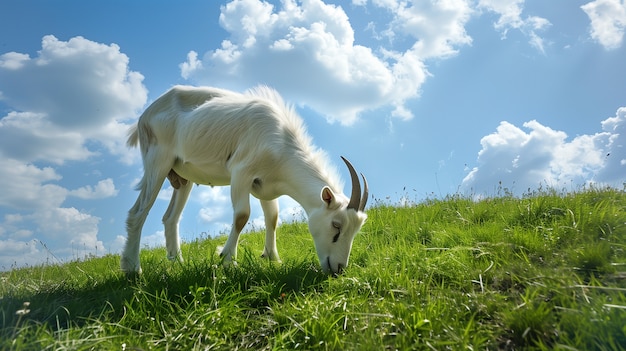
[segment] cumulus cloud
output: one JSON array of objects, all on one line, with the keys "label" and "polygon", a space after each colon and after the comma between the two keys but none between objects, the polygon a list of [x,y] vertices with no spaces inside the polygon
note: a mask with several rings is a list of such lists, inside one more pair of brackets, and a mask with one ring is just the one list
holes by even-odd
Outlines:
[{"label": "cumulus cloud", "polygon": [[199,186],[194,188],[192,195],[192,200],[198,203],[202,207],[198,210],[197,217],[200,223],[201,228],[208,227],[214,228],[215,232],[208,233],[211,235],[229,231],[232,226],[233,213],[230,198],[230,186],[218,187]]},{"label": "cumulus cloud", "polygon": [[[0,168],[11,182],[0,195],[0,206],[5,214],[0,223],[0,268],[7,268],[17,263],[18,266],[39,264],[49,262],[53,263],[69,259],[82,258],[95,252],[105,253],[103,243],[98,238],[98,229],[99,217],[83,212],[73,207],[64,207],[63,204],[69,195],[85,199],[93,199],[114,196],[117,192],[111,179],[102,180],[94,186],[87,186],[71,191],[54,183],[62,178],[52,167],[40,167],[14,160],[0,158]],[[16,247],[22,248],[19,250],[10,249]]]},{"label": "cumulus cloud", "polygon": [[605,143],[604,152],[605,150],[603,167],[595,174],[594,180],[598,182],[618,185],[626,182],[626,106],[617,110],[616,116],[605,119],[602,123],[602,131],[609,137]]},{"label": "cumulus cloud", "polygon": [[117,195],[118,191],[115,187],[113,180],[109,178],[98,182],[95,187],[89,185],[70,191],[69,195],[71,195],[83,199],[96,199],[110,197]]},{"label": "cumulus cloud", "polygon": [[[71,259],[83,258],[96,252],[105,253],[104,245],[97,237],[99,218],[82,212],[74,208],[52,207],[54,208],[45,208],[23,215],[5,215],[4,221],[0,221],[0,268],[8,268],[14,265],[20,266],[47,263],[56,263]],[[26,230],[22,228],[34,225],[35,231]]]},{"label": "cumulus cloud", "polygon": [[389,107],[391,116],[404,120],[413,119],[413,114],[406,106],[407,102],[418,97],[423,84],[430,75],[427,66],[431,61],[444,59],[456,55],[461,47],[472,44],[472,39],[465,29],[470,19],[484,11],[498,14],[499,18],[493,27],[505,36],[510,29],[518,30],[528,37],[531,45],[543,53],[547,44],[540,33],[551,25],[547,19],[536,16],[523,16],[523,0],[458,0],[436,1],[362,0],[351,2],[352,7],[367,7],[366,12],[382,12],[385,16],[373,16],[366,28],[379,45],[375,47],[369,47],[355,41],[354,30],[344,9],[340,5],[327,4],[320,0],[285,0],[276,5],[260,0],[234,0],[221,7],[220,24],[230,35],[218,46],[203,53],[190,51],[185,62],[180,64],[181,76],[196,83],[223,86],[239,90],[259,84],[272,85],[284,94],[287,99],[307,106],[322,114],[329,120],[348,125],[354,123],[364,111]]},{"label": "cumulus cloud", "polygon": [[464,0],[452,0],[448,1],[414,1],[410,2],[400,1],[373,1],[374,5],[385,9],[394,15],[385,34],[393,39],[397,34],[406,35],[415,41],[409,52],[421,60],[432,58],[442,58],[457,54],[457,46],[472,44],[472,40],[465,30],[465,25],[473,12],[469,2]]},{"label": "cumulus cloud", "polygon": [[143,235],[141,239],[141,246],[144,247],[152,248],[157,247],[161,247],[165,246],[165,238],[164,231],[158,231],[153,234],[147,235]]},{"label": "cumulus cloud", "polygon": [[590,34],[592,38],[598,42],[607,49],[615,49],[621,46],[626,28],[626,3],[622,0],[594,0],[580,7],[588,16],[591,22]]},{"label": "cumulus cloud", "polygon": [[69,161],[85,161],[104,152],[119,156],[121,161],[129,162],[130,158],[124,144],[127,128],[147,99],[147,89],[142,85],[143,75],[128,68],[129,60],[116,44],[107,45],[79,37],[63,41],[49,35],[43,37],[41,50],[33,57],[24,53],[10,52],[0,55],[0,100],[8,111],[0,120],[0,168],[10,184],[0,195],[0,206],[3,210],[4,219],[0,221],[0,266],[43,263],[52,255],[61,259],[80,258],[99,249],[104,253],[103,244],[98,238],[98,225],[100,218],[63,204],[69,196],[87,200],[114,196],[118,193],[113,180],[109,178],[71,190],[58,184],[62,177],[58,168]]},{"label": "cumulus cloud", "polygon": [[501,122],[495,132],[482,138],[477,160],[478,166],[472,169],[463,180],[462,187],[477,194],[494,194],[494,184],[500,184],[518,193],[536,189],[543,185],[557,188],[583,185],[589,181],[619,187],[625,179],[626,169],[626,108],[620,108],[614,117],[602,121],[602,131],[591,135],[581,135],[569,140],[565,132],[554,130],[534,120],[523,124],[525,130],[507,122]]},{"label": "cumulus cloud", "polygon": [[[128,125],[123,122],[134,118],[147,99],[147,91],[142,83],[143,77],[140,73],[128,70],[129,59],[116,44],[107,45],[91,41],[81,37],[72,38],[68,41],[62,41],[53,36],[49,35],[42,38],[42,48],[34,59],[26,54],[11,52],[0,55],[0,100],[14,110],[0,120],[0,154],[28,162],[39,161],[62,163],[67,160],[82,160],[94,154],[84,146],[87,140],[101,142],[111,151],[119,153]],[[13,147],[21,139],[25,149]]]},{"label": "cumulus cloud", "polygon": [[106,249],[110,252],[121,252],[123,249],[126,243],[126,236],[118,235],[117,235],[114,240],[109,243],[108,242],[108,247]]},{"label": "cumulus cloud", "polygon": [[57,181],[62,178],[53,167],[40,167],[12,159],[4,158],[0,157],[0,169],[2,169],[3,177],[9,182],[0,193],[0,206],[8,208],[26,210],[38,210],[42,208],[49,208],[61,206],[68,193],[67,189],[55,184],[50,184],[50,182]]},{"label": "cumulus cloud", "polygon": [[[282,196],[278,198],[279,204],[279,212],[278,221],[279,225],[283,223],[291,223],[306,220],[306,215],[304,210],[299,203],[298,203],[290,197],[286,196]],[[265,230],[265,218],[263,215],[261,207],[257,204],[256,200],[253,200],[253,207],[259,215],[250,219],[246,228],[249,228],[255,230]],[[231,225],[229,222],[228,229],[230,229]]]},{"label": "cumulus cloud", "polygon": [[47,261],[49,262],[53,258],[47,255],[41,250],[45,248],[36,239],[26,241],[20,240],[15,240],[10,238],[6,240],[0,240],[0,253],[4,253],[0,257],[0,269],[9,269],[13,267],[20,267],[33,262],[43,263]]},{"label": "cumulus cloud", "polygon": [[72,160],[83,160],[95,154],[84,145],[86,138],[78,131],[73,131],[57,125],[50,121],[44,113],[11,111],[0,120],[0,156],[20,160],[27,162],[42,161],[59,164]]},{"label": "cumulus cloud", "polygon": [[[233,214],[230,196],[230,187],[213,187],[199,186],[192,194],[191,201],[198,202],[201,206],[197,216],[202,225],[209,225],[219,231],[229,231],[232,226],[232,220]],[[282,196],[278,198],[279,204],[279,223],[287,223],[302,220],[306,218],[304,211],[300,205],[294,200],[287,196]],[[246,229],[261,230],[265,228],[264,217],[259,201],[255,197],[250,197],[251,211],[253,215],[247,224]]]},{"label": "cumulus cloud", "polygon": [[424,61],[454,55],[457,46],[469,44],[472,39],[464,32],[464,25],[469,19],[471,11],[466,0],[411,4],[404,2],[374,1],[374,5],[392,13],[393,19],[388,34],[393,32],[394,38],[407,38],[412,43],[406,50],[400,51],[382,47],[377,50],[355,43],[354,31],[344,10],[339,6],[325,3],[319,0],[309,0],[298,3],[289,0],[283,1],[278,9],[268,2],[257,0],[235,0],[221,7],[220,25],[231,34],[220,46],[201,55],[193,51],[188,54],[187,61],[180,65],[182,77],[196,82],[242,89],[261,83],[272,85],[284,93],[287,99],[306,105],[325,115],[328,120],[349,124],[353,123],[361,112],[386,106],[393,107],[392,116],[408,120],[414,116],[405,106],[406,101],[417,97],[424,81],[430,75]]},{"label": "cumulus cloud", "polygon": [[529,37],[529,43],[534,47],[541,52],[545,52],[545,47],[546,43],[544,38],[539,35],[540,32],[548,28],[551,24],[547,19],[536,16],[529,16],[522,18],[524,0],[480,0],[478,8],[487,10],[495,13],[499,15],[498,21],[494,23],[494,28],[502,32],[502,37],[506,38],[507,34],[510,29],[520,30],[524,34]]}]

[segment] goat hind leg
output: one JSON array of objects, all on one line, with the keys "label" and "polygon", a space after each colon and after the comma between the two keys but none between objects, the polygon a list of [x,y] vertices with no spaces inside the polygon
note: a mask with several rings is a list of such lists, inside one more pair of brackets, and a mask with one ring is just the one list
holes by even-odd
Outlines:
[{"label": "goat hind leg", "polygon": [[141,273],[139,257],[141,231],[149,211],[157,197],[159,191],[171,166],[166,168],[160,169],[152,169],[145,166],[145,172],[143,177],[139,184],[140,193],[134,205],[129,211],[126,223],[127,231],[127,240],[121,256],[120,265],[123,272],[130,273]]},{"label": "goat hind leg", "polygon": [[177,183],[179,187],[174,189],[170,203],[163,217],[163,221],[165,233],[167,256],[168,260],[178,260],[182,262],[183,260],[180,248],[179,231],[179,220],[192,188],[193,184],[183,179],[185,181]]}]

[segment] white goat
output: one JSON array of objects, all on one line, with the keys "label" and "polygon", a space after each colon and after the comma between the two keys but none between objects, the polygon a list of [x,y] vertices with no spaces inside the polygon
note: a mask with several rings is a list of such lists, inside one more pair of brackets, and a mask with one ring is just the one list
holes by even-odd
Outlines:
[{"label": "white goat", "polygon": [[182,260],[178,231],[179,219],[194,183],[215,186],[231,185],[231,199],[234,212],[232,230],[220,254],[226,265],[236,259],[239,235],[250,216],[249,193],[259,199],[264,213],[266,229],[266,238],[263,256],[271,260],[279,260],[275,233],[278,216],[278,196],[287,195],[296,200],[306,211],[310,230],[322,268],[327,273],[339,274],[347,265],[354,237],[368,217],[364,211],[368,195],[367,181],[363,175],[364,191],[362,197],[359,179],[351,163],[343,158],[351,175],[352,191],[350,199],[343,194],[336,171],[327,164],[325,153],[314,147],[293,107],[287,106],[275,90],[262,86],[243,94],[220,89],[204,87],[175,86],[149,106],[130,131],[128,144],[131,148],[139,143],[143,160],[144,174],[138,186],[139,194],[137,201],[129,211],[127,222],[128,237],[121,259],[121,269],[127,273],[140,272],[139,245],[142,227],[149,212],[166,177],[174,188],[172,198],[163,218],[168,258]]}]

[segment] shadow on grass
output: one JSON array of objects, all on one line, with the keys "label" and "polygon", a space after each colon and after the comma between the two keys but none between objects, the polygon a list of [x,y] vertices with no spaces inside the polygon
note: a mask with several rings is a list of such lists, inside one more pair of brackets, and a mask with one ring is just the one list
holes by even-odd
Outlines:
[{"label": "shadow on grass", "polygon": [[[238,266],[224,267],[213,259],[197,262],[173,263],[162,260],[153,262],[149,259],[143,262],[144,273],[129,278],[120,271],[100,279],[89,279],[80,283],[68,283],[64,282],[29,293],[18,293],[13,296],[5,296],[0,299],[0,339],[12,335],[17,328],[29,323],[46,324],[54,331],[87,324],[91,321],[103,317],[112,322],[120,320],[129,308],[137,309],[148,308],[160,300],[182,307],[191,305],[196,300],[213,299],[217,301],[197,301],[206,306],[226,302],[236,296],[238,303],[252,309],[259,309],[269,305],[272,300],[281,299],[285,294],[296,293],[304,294],[313,290],[323,289],[323,284],[329,277],[320,271],[318,265],[312,261],[272,263],[253,256],[248,252],[242,252],[243,256]],[[158,301],[141,302],[147,298]],[[203,292],[200,296],[197,291]]]}]

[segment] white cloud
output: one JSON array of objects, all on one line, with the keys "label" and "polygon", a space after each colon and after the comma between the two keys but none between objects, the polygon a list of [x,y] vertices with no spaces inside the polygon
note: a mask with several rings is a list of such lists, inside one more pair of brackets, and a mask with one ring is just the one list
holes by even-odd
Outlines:
[{"label": "white cloud", "polygon": [[228,186],[217,187],[201,186],[196,186],[194,192],[196,193],[193,197],[203,205],[211,205],[217,204],[221,205],[226,204],[230,204],[230,187]]},{"label": "white cloud", "polygon": [[416,40],[411,50],[416,56],[422,60],[430,58],[442,58],[457,54],[457,46],[471,44],[472,40],[465,30],[465,25],[473,12],[468,1],[464,0],[449,0],[445,1],[414,1],[410,2],[380,1],[373,1],[377,6],[382,7],[395,14],[386,35],[394,36],[399,33],[406,35]]},{"label": "white cloud", "polygon": [[0,55],[0,100],[9,111],[0,121],[0,166],[7,185],[0,195],[0,204],[5,217],[0,223],[0,265],[45,263],[52,257],[61,261],[106,252],[98,236],[99,217],[62,205],[69,195],[88,200],[114,196],[118,193],[113,181],[110,177],[71,191],[57,184],[61,179],[59,168],[69,161],[85,161],[104,152],[119,156],[121,161],[128,162],[137,157],[126,150],[125,141],[128,125],[147,100],[147,89],[142,85],[143,75],[128,69],[129,58],[114,44],[106,45],[78,37],[63,42],[51,35],[43,37],[41,50],[33,57],[23,53],[10,52]]},{"label": "white cloud", "polygon": [[110,245],[106,248],[108,252],[112,252],[114,253],[121,252],[123,249],[125,245],[126,241],[126,236],[118,235],[117,235],[113,241],[108,244]]},{"label": "white cloud", "polygon": [[281,223],[288,223],[300,221],[306,219],[306,214],[303,208],[296,201],[291,198],[287,196],[283,196],[279,198],[279,219]]},{"label": "white cloud", "polygon": [[223,222],[222,220],[226,218],[227,212],[227,206],[215,206],[213,207],[203,207],[199,210],[198,215],[199,219],[206,224],[214,224],[217,222]]},{"label": "white cloud", "polygon": [[287,99],[306,105],[325,115],[328,120],[349,124],[353,123],[363,111],[389,106],[393,108],[392,116],[408,120],[414,116],[405,106],[406,101],[418,97],[421,85],[429,74],[423,61],[450,56],[456,52],[456,46],[469,44],[471,40],[464,30],[464,25],[469,19],[471,12],[468,1],[441,1],[420,5],[374,1],[375,5],[391,12],[394,18],[387,33],[396,32],[392,36],[405,38],[414,43],[405,50],[381,49],[375,50],[355,43],[354,32],[347,15],[340,6],[323,3],[319,0],[296,1],[284,0],[279,9],[264,1],[254,0],[235,0],[221,7],[220,25],[231,34],[229,38],[222,41],[221,47],[208,51],[199,60],[196,52],[189,52],[187,61],[180,65],[182,77],[203,84],[223,86],[241,90],[260,83],[272,85],[284,94]]},{"label": "white cloud", "polygon": [[143,235],[141,238],[141,246],[144,247],[152,248],[157,247],[164,247],[165,245],[165,240],[164,231],[161,230],[154,233],[150,235]]},{"label": "white cloud", "polygon": [[94,247],[98,244],[96,237],[99,218],[82,212],[74,208],[55,208],[47,210],[41,211],[27,217],[37,223],[40,232],[45,232],[48,237],[58,238],[65,238],[71,244],[81,244]]},{"label": "white cloud", "polygon": [[201,54],[195,51],[189,51],[186,62],[180,64],[181,76],[196,83],[242,90],[258,84],[269,84],[282,92],[288,100],[310,107],[323,115],[329,120],[348,125],[354,123],[364,111],[382,108],[391,108],[391,116],[404,120],[413,119],[413,114],[406,106],[407,102],[418,97],[423,83],[430,75],[426,63],[455,56],[461,47],[472,44],[472,39],[465,28],[470,19],[485,10],[500,15],[494,26],[505,38],[508,31],[515,28],[527,36],[530,45],[543,53],[548,42],[539,34],[551,25],[546,18],[522,15],[524,0],[450,0],[438,1],[354,0],[350,5],[354,7],[366,7],[366,12],[385,12],[384,16],[373,16],[364,31],[371,32],[379,47],[369,47],[355,41],[354,29],[343,7],[318,0],[293,1],[285,0],[275,6],[263,0],[234,0],[221,7],[220,24],[229,34],[219,46]]},{"label": "white cloud", "polygon": [[[12,220],[6,216],[4,221],[0,223],[1,230],[0,241],[0,267],[10,268],[14,263],[18,266],[63,262],[72,259],[80,259],[95,253],[106,253],[102,242],[97,237],[99,218],[82,212],[74,208],[67,208],[58,207],[44,209],[22,216],[16,216]],[[31,231],[23,228],[32,226],[34,224],[37,230]]]},{"label": "white cloud", "polygon": [[206,224],[223,229],[227,227],[230,228],[230,224],[232,223],[232,206],[230,200],[230,186],[220,187],[215,187],[199,186],[194,188],[193,199],[199,203],[201,207],[197,215],[201,223]]},{"label": "white cloud", "polygon": [[560,131],[556,131],[535,121],[526,122],[522,125],[528,132],[507,122],[501,122],[494,133],[481,138],[482,148],[478,154],[478,166],[472,169],[463,181],[462,187],[477,194],[494,194],[495,187],[499,184],[517,193],[537,189],[540,185],[562,188],[577,187],[590,181],[620,187],[626,178],[626,108],[620,108],[615,116],[602,121],[603,131],[592,135],[580,135],[568,142],[566,133]]},{"label": "white cloud", "polygon": [[[197,217],[201,225],[208,225],[215,230],[209,234],[215,234],[229,231],[232,226],[232,219],[233,213],[230,195],[230,186],[216,187],[197,186],[193,189],[191,200],[199,203],[201,207],[198,211]],[[278,198],[279,204],[279,223],[286,223],[303,220],[306,216],[301,206],[294,200],[287,196],[282,196]],[[245,230],[263,230],[265,226],[263,213],[258,199],[250,196],[251,213],[252,217],[249,220]]]},{"label": "white cloud", "polygon": [[22,68],[26,62],[30,59],[29,55],[14,52],[10,52],[0,56],[0,68],[11,70],[16,70]]},{"label": "white cloud", "polygon": [[509,29],[517,29],[529,37],[529,43],[534,47],[541,52],[545,52],[545,40],[537,33],[548,28],[551,24],[547,19],[536,16],[528,16],[522,19],[523,5],[526,0],[479,0],[478,8],[484,9],[496,13],[500,16],[498,20],[494,25],[495,29],[501,31],[503,38],[506,38]]},{"label": "white cloud", "polygon": [[44,113],[28,112],[18,112],[12,111],[0,120],[0,157],[10,158],[26,162],[41,161],[60,164],[70,160],[83,160],[95,154],[84,146],[85,138],[80,132],[56,125],[50,121]]},{"label": "white cloud", "polygon": [[171,199],[173,194],[174,188],[170,186],[168,181],[165,181],[166,186],[160,190],[157,196],[157,199],[166,201],[168,202],[168,204]]},{"label": "white cloud", "polygon": [[50,182],[60,180],[61,176],[52,167],[46,167],[40,168],[34,165],[25,163],[12,159],[4,158],[0,157],[0,168],[6,181],[6,185],[0,195],[0,206],[15,209],[27,209],[37,210],[43,208],[51,208],[60,206],[66,198],[68,192],[66,189],[54,184],[49,184]]},{"label": "white cloud", "polygon": [[9,269],[13,267],[21,267],[28,264],[34,264],[46,262],[51,257],[47,257],[40,249],[41,246],[37,240],[31,240],[25,241],[19,240],[10,239],[6,240],[0,240],[0,251],[3,255],[0,255],[0,270]]},{"label": "white cloud", "polygon": [[622,107],[616,112],[616,116],[608,118],[602,122],[602,129],[604,133],[608,134],[608,141],[606,141],[604,151],[604,163],[602,168],[595,174],[594,181],[618,185],[626,182],[626,107]]},{"label": "white cloud", "polygon": [[190,51],[187,56],[187,61],[180,65],[181,72],[181,76],[185,79],[189,79],[194,72],[195,71],[200,71],[203,69],[202,62],[198,58],[198,54],[194,51]]},{"label": "white cloud", "polygon": [[69,195],[84,199],[96,199],[110,197],[117,195],[118,191],[115,187],[113,180],[109,178],[99,181],[95,187],[88,185],[69,192]]},{"label": "white cloud", "polygon": [[591,23],[590,34],[592,38],[598,42],[607,49],[615,49],[621,46],[626,28],[626,3],[622,0],[594,0],[580,7],[589,16]]},{"label": "white cloud", "polygon": [[[42,38],[42,47],[37,57],[31,58],[25,54],[11,52],[0,55],[0,97],[13,111],[0,120],[0,154],[27,162],[38,161],[61,163],[67,160],[83,160],[94,154],[85,145],[87,140],[99,142],[116,155],[123,149],[127,126],[123,122],[135,118],[137,112],[147,101],[147,92],[142,83],[143,75],[128,69],[128,58],[116,44],[106,45],[75,36],[66,42],[49,35]],[[14,148],[19,139],[24,148]]]}]

